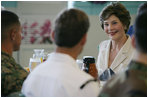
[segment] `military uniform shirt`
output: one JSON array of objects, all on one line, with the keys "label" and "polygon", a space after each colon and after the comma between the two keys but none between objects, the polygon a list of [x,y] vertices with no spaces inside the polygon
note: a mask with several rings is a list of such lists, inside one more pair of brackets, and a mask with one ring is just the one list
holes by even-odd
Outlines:
[{"label": "military uniform shirt", "polygon": [[125,72],[126,73],[122,73],[119,75],[114,76],[111,80],[108,81],[106,85],[105,84],[99,96],[106,97],[110,97],[108,96],[115,97],[123,96],[126,97],[142,97],[147,96],[147,65],[134,61],[131,61],[129,65],[128,71],[127,69]]},{"label": "military uniform shirt", "polygon": [[12,57],[8,54],[2,51],[1,54],[1,96],[7,96],[12,93],[15,92],[16,92],[20,91],[24,80],[27,76],[28,74],[20,65],[16,63],[13,57]]}]

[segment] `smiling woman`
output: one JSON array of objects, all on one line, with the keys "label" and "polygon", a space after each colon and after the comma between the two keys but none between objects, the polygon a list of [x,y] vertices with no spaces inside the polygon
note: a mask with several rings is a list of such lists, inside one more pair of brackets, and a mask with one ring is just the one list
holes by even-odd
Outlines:
[{"label": "smiling woman", "polygon": [[[105,79],[103,79],[102,74],[104,74],[105,70],[109,69],[115,73],[115,74],[120,72],[124,70],[127,66],[128,64],[131,60],[133,56],[134,52],[134,50],[131,45],[131,39],[126,33],[128,30],[131,18],[131,17],[128,10],[120,3],[118,2],[112,2],[104,8],[100,14],[100,19],[101,25],[103,29],[106,33],[109,36],[110,40],[103,41],[99,46],[100,49],[99,50],[98,60],[97,62],[98,72],[101,77],[102,80],[105,80]],[[107,77],[108,76],[104,76],[104,78]]]},{"label": "smiling woman", "polygon": [[125,32],[125,31],[127,27],[123,25],[119,18],[114,15],[112,15],[107,19],[105,20],[103,24],[104,24],[103,28],[104,26],[104,30],[111,39],[119,42],[122,38],[124,41],[123,42],[124,44],[127,39]]}]

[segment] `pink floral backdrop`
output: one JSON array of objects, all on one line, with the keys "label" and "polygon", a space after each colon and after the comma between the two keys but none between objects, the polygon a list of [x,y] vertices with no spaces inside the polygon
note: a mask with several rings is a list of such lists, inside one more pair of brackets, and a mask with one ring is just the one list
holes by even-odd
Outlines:
[{"label": "pink floral backdrop", "polygon": [[42,23],[44,24],[41,24],[36,21],[32,22],[33,23],[28,23],[27,21],[22,24],[22,43],[25,44],[45,44],[49,43],[47,44],[52,44],[52,42],[50,38],[51,28],[51,24],[50,20],[44,20],[46,21]]}]

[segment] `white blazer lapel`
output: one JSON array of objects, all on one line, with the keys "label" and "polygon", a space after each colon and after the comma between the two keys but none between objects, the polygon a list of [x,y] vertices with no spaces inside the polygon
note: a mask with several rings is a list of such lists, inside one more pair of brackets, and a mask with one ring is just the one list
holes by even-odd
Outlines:
[{"label": "white blazer lapel", "polygon": [[119,68],[119,66],[127,57],[127,51],[126,53],[123,49],[123,51],[121,51],[118,53],[110,67],[112,70],[116,69],[118,66]]},{"label": "white blazer lapel", "polygon": [[104,58],[105,60],[105,64],[108,68],[109,55],[110,48],[111,44],[111,40],[109,40],[109,41],[106,48],[105,55],[106,58]]},{"label": "white blazer lapel", "polygon": [[[128,53],[129,47],[131,43],[131,40],[128,35],[128,38],[126,42],[120,50],[116,57],[115,58],[112,64],[111,65],[111,69],[113,70],[118,67],[119,67],[120,64],[128,57]],[[122,65],[121,64],[121,66],[122,66]]]},{"label": "white blazer lapel", "polygon": [[101,48],[100,55],[100,59],[99,57],[100,62],[101,62],[99,66],[98,65],[99,74],[103,73],[107,68],[108,66],[108,60],[109,56],[110,42],[112,41],[108,40],[109,41],[105,43],[104,42],[102,46],[104,46]]}]

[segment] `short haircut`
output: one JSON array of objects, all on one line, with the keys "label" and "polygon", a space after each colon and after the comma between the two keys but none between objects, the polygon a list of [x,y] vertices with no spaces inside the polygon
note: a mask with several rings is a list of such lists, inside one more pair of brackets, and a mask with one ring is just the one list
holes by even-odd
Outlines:
[{"label": "short haircut", "polygon": [[88,17],[83,11],[76,9],[69,9],[65,10],[57,17],[55,21],[54,32],[55,34],[54,35],[55,43],[57,46],[71,48],[75,46],[82,38],[87,32],[89,27],[89,21]]},{"label": "short haircut", "polygon": [[148,54],[147,53],[147,10],[144,11],[139,13],[137,17],[136,18],[134,26],[135,35],[136,43],[136,49],[141,52],[144,53]]},{"label": "short haircut", "polygon": [[117,2],[112,2],[104,8],[103,9],[100,14],[101,15],[99,15],[102,28],[104,29],[104,21],[107,19],[112,15],[114,15],[119,18],[119,19],[124,26],[126,26],[127,29],[125,31],[126,34],[127,32],[128,31],[131,19],[130,13],[129,12],[121,3]]},{"label": "short haircut", "polygon": [[15,25],[19,25],[20,27],[20,24],[19,17],[14,13],[10,11],[4,10],[2,10],[1,13],[1,36],[2,42],[7,38],[8,34],[7,32]]}]

